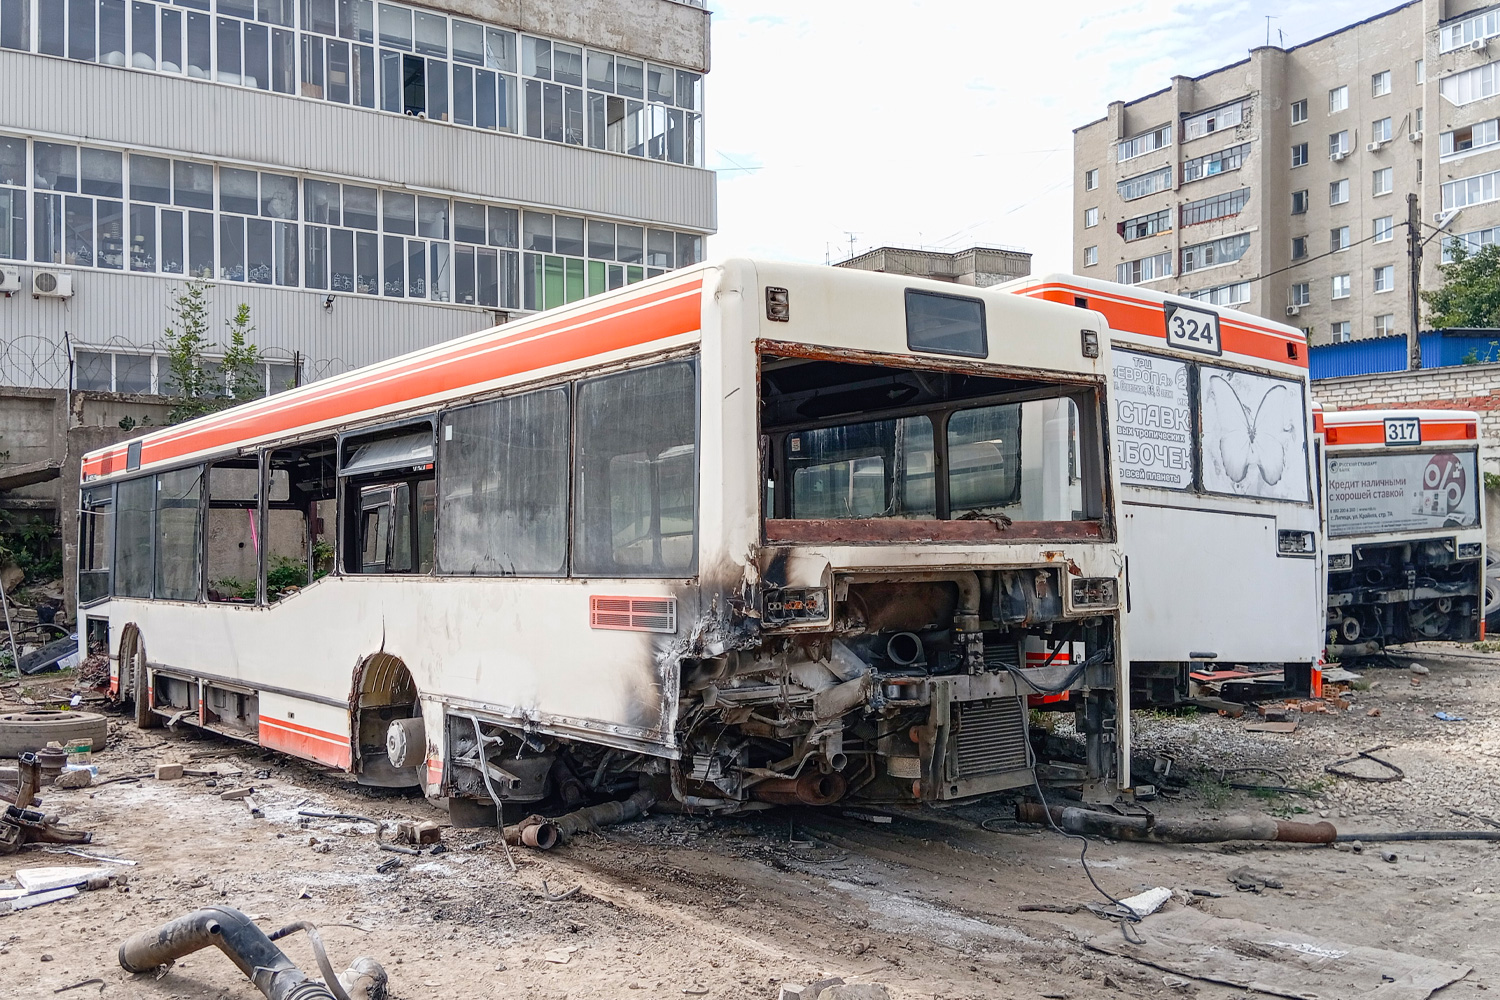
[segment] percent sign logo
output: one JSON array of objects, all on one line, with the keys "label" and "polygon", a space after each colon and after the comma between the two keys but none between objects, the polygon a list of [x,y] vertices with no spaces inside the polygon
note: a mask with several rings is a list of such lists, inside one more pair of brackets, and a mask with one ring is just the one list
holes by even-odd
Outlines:
[{"label": "percent sign logo", "polygon": [[1423,474],[1423,486],[1426,491],[1437,491],[1440,498],[1446,501],[1446,514],[1459,508],[1467,491],[1467,478],[1464,468],[1456,455],[1449,453],[1434,455],[1428,463]]}]

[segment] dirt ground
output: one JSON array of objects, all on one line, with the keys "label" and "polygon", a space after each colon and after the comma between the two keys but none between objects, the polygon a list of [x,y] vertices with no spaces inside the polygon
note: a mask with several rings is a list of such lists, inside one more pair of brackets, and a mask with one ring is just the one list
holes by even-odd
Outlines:
[{"label": "dirt ground", "polygon": [[[124,781],[77,791],[46,790],[43,808],[95,834],[89,852],[127,860],[128,884],[0,917],[0,996],[36,999],[97,976],[63,997],[252,998],[260,995],[218,951],[199,952],[158,978],[126,975],[115,957],[121,939],[203,905],[230,905],[251,914],[268,930],[299,919],[317,923],[338,967],[366,954],[385,964],[396,999],[699,996],[737,1000],[775,998],[780,984],[830,977],[887,986],[893,998],[1245,996],[1245,991],[1182,977],[1086,947],[1083,941],[1112,928],[1095,915],[1021,912],[1020,904],[1099,901],[1080,866],[1077,842],[1011,822],[1014,799],[1000,796],[954,809],[900,812],[884,824],[840,810],[780,810],[718,821],[667,814],[579,838],[547,854],[513,848],[515,872],[492,831],[444,829],[446,852],[413,858],[379,851],[366,824],[298,818],[302,809],[445,821],[447,816],[420,798],[370,794],[334,773],[197,732],[139,731],[117,715],[108,748],[94,756],[102,779],[149,774],[159,762],[242,771],[235,777]],[[1255,812],[1336,823],[1340,831],[1489,828],[1478,816],[1500,818],[1500,655],[1441,660],[1419,653],[1426,675],[1399,668],[1370,669],[1322,712],[1304,711],[1290,735],[1246,732],[1253,719],[1204,714],[1139,714],[1135,722],[1139,755],[1172,762],[1153,810],[1166,817]],[[1495,902],[1500,891],[1500,847],[1491,843],[1422,843],[1351,850],[1280,844],[1172,846],[1094,840],[1087,853],[1095,879],[1117,897],[1159,885],[1181,892],[1138,931],[1184,906],[1350,945],[1389,949],[1474,967],[1439,998],[1478,998],[1500,984],[1500,947]],[[1379,744],[1406,777],[1383,785],[1331,777],[1323,766]],[[0,685],[4,711],[24,695],[41,704],[68,691],[67,678]],[[1279,773],[1229,776],[1298,789],[1282,793],[1231,791],[1217,777],[1221,767],[1271,767]],[[34,849],[0,859],[0,881],[19,867],[91,862]],[[1236,892],[1226,873],[1248,864],[1284,886]],[[300,934],[284,943],[289,956],[315,975],[310,948]],[[263,818],[220,793],[252,784]],[[1466,721],[1439,722],[1436,710]]]}]

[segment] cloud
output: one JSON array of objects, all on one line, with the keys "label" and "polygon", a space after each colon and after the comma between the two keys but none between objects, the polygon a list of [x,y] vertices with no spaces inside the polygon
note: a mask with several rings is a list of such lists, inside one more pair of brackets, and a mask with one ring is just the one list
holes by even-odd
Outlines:
[{"label": "cloud", "polygon": [[[1250,47],[1265,43],[1266,21],[1248,0],[1085,0],[1069,5],[963,0],[877,5],[849,0],[798,3],[788,0],[717,0],[713,26],[713,69],[706,82],[706,125],[711,167],[719,168],[719,235],[709,241],[714,254],[753,254],[813,262],[848,256],[848,232],[856,233],[856,250],[885,244],[970,245],[976,242],[1018,246],[1035,252],[1038,272],[1071,267],[1072,129],[1104,116],[1109,100],[1131,99],[1168,86],[1173,74],[1195,75],[1243,58]],[[1347,0],[1286,0],[1270,26],[1293,45],[1371,15],[1368,4]]]}]

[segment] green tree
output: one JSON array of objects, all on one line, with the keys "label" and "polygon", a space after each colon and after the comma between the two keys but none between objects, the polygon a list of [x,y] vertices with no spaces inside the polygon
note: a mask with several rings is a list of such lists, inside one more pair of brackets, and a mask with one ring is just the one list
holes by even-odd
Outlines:
[{"label": "green tree", "polygon": [[255,328],[251,323],[249,305],[241,302],[232,318],[225,322],[229,338],[222,360],[216,365],[205,360],[204,351],[210,348],[208,308],[209,283],[201,278],[191,279],[170,304],[174,322],[164,331],[168,373],[163,392],[178,399],[169,414],[169,422],[174,424],[264,396],[261,351],[248,340]]},{"label": "green tree", "polygon": [[1444,284],[1438,289],[1420,293],[1428,311],[1428,324],[1433,329],[1460,328],[1500,328],[1500,245],[1489,244],[1472,253],[1467,243],[1455,240],[1452,245],[1452,262],[1440,267]]}]

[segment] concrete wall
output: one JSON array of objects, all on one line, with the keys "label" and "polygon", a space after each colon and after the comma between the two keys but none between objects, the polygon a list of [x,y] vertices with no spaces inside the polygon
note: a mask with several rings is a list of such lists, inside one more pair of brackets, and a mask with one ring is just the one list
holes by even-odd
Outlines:
[{"label": "concrete wall", "polygon": [[704,72],[709,70],[710,13],[706,8],[676,0],[572,0],[568,4],[550,0],[442,0],[427,6],[534,33],[557,37],[653,59]]}]

